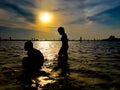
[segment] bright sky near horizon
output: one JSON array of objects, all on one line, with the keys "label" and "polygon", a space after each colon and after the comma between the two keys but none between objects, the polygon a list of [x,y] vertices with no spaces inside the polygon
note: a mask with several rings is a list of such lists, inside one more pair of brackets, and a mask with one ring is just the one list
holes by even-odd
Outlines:
[{"label": "bright sky near horizon", "polygon": [[[60,38],[59,33],[58,35],[57,29],[60,25],[64,27],[69,39],[78,39],[81,37],[84,39],[95,39],[93,38],[100,39],[107,38],[111,35],[113,35],[120,38],[120,0],[1,0],[0,3],[0,37],[4,38],[8,38],[11,36],[12,38],[23,39],[29,39],[33,38],[42,39],[56,39]],[[43,16],[41,15],[46,14]]]}]

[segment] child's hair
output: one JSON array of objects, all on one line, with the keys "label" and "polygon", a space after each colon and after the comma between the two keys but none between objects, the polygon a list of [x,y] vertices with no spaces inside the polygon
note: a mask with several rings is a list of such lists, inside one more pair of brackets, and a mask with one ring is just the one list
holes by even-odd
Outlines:
[{"label": "child's hair", "polygon": [[31,41],[27,41],[26,43],[25,41],[25,45],[28,47],[33,47],[33,43]]},{"label": "child's hair", "polygon": [[64,33],[64,27],[59,27],[58,30],[58,32]]}]

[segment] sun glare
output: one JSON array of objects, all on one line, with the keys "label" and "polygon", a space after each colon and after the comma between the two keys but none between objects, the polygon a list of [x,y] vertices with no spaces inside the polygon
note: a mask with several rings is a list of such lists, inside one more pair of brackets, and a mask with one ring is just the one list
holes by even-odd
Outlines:
[{"label": "sun glare", "polygon": [[47,23],[51,21],[51,15],[48,13],[42,13],[40,16],[40,20],[45,23]]}]

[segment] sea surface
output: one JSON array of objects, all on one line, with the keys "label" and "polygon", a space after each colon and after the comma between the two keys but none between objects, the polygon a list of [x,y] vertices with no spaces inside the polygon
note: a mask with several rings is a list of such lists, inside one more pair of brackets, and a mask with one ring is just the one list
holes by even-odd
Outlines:
[{"label": "sea surface", "polygon": [[67,69],[64,70],[66,74],[65,76],[61,76],[60,74],[62,70],[61,69],[55,70],[54,69],[58,64],[58,52],[61,46],[61,42],[59,41],[32,41],[35,48],[39,50],[43,53],[45,60],[45,61],[41,70],[49,74],[45,75],[39,75],[36,77],[32,77],[32,82],[29,86],[29,84],[24,84],[21,79],[23,71],[22,66],[22,58],[27,56],[27,52],[24,49],[24,45],[25,41],[0,41],[0,90],[70,90],[120,90],[120,42],[104,41],[69,41],[68,58],[69,56],[67,63]]}]

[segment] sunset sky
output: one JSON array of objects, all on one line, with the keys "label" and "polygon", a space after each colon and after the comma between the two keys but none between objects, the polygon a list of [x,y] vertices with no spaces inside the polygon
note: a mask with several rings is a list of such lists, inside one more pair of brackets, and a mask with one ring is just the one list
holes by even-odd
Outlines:
[{"label": "sunset sky", "polygon": [[[57,31],[57,29],[60,25],[64,27],[69,39],[78,39],[81,37],[84,39],[100,39],[107,38],[111,35],[115,35],[116,37],[120,37],[120,0],[0,0],[0,37],[4,38],[8,38],[11,36],[12,38],[23,39],[29,39],[33,38],[42,39],[56,39],[60,38],[60,36]],[[48,14],[49,21],[43,21],[41,20],[42,16],[40,16],[44,13],[48,13],[49,15]]]}]

